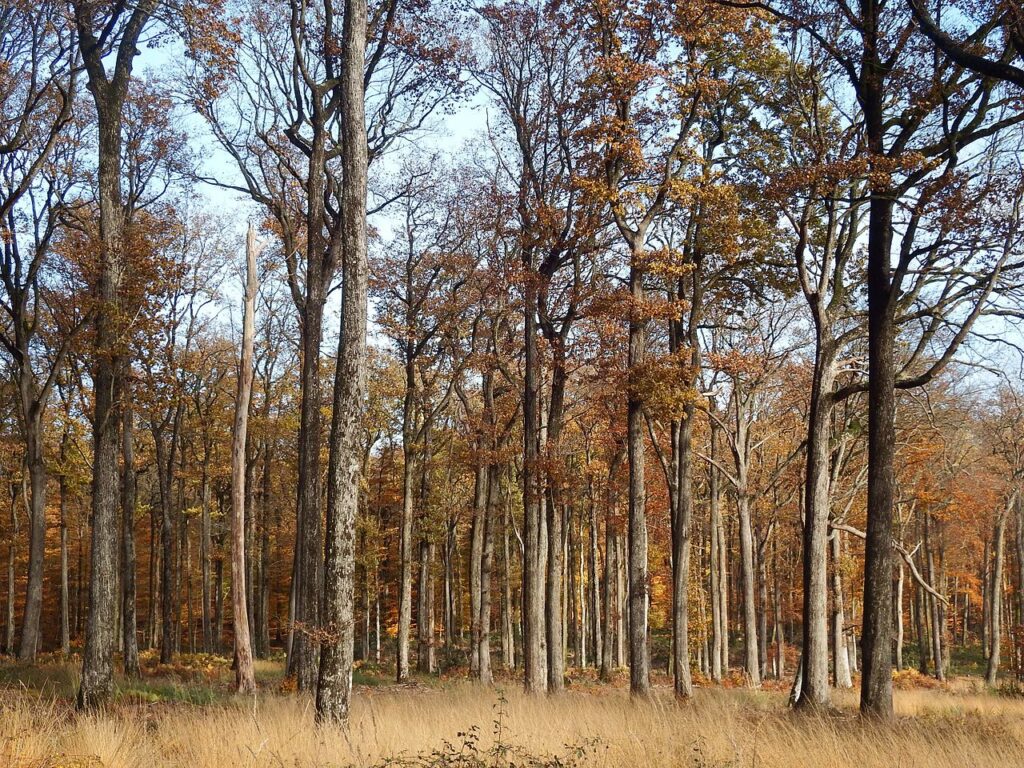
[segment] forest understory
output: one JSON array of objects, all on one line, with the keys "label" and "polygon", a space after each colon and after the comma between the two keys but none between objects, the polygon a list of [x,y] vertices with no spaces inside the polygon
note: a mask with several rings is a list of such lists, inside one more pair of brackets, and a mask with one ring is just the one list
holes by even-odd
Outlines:
[{"label": "forest understory", "polygon": [[625,669],[604,685],[590,671],[573,670],[565,693],[547,697],[524,694],[519,680],[498,674],[493,690],[478,686],[460,668],[442,676],[420,676],[397,686],[389,669],[366,664],[355,670],[355,692],[349,726],[310,728],[311,698],[296,696],[285,681],[281,659],[256,662],[257,697],[235,695],[229,658],[207,654],[181,655],[173,665],[160,665],[156,654],[145,652],[141,679],[118,679],[114,702],[97,713],[76,713],[73,703],[81,672],[78,659],[43,658],[34,667],[5,662],[0,668],[0,765],[16,768],[213,768],[221,766],[549,766],[690,766],[697,768],[800,766],[887,766],[952,768],[1020,765],[1024,758],[1024,695],[1009,682],[998,690],[986,689],[978,677],[954,674],[943,684],[910,670],[895,674],[895,722],[883,725],[857,717],[857,688],[836,691],[832,708],[827,713],[809,714],[788,710],[786,684],[767,680],[761,690],[746,689],[738,677],[731,688],[698,684],[694,699],[682,705],[673,701],[671,679],[662,671],[653,673],[654,697],[647,702],[630,699]]}]

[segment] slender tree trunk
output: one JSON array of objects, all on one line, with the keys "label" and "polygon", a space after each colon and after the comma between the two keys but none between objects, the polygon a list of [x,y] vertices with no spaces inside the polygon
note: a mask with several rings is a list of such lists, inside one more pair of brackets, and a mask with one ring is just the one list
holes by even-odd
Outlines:
[{"label": "slender tree trunk", "polygon": [[610,682],[614,664],[612,651],[615,640],[615,634],[618,624],[619,608],[616,596],[616,576],[618,571],[617,558],[616,535],[611,517],[614,511],[609,507],[605,520],[605,549],[603,591],[605,620],[603,645],[604,649],[600,669],[600,679],[605,682]]},{"label": "slender tree trunk", "polygon": [[28,476],[29,558],[25,600],[18,654],[19,661],[29,662],[34,660],[40,641],[40,618],[42,610],[46,523],[45,513],[47,474],[43,456],[41,412],[32,407],[25,407],[28,412],[23,420],[26,441],[25,466]]},{"label": "slender tree trunk", "polygon": [[996,685],[1000,661],[1000,654],[1002,639],[1003,572],[1004,564],[1004,557],[1005,527],[1009,509],[1013,509],[1016,505],[1015,497],[1008,505],[1008,510],[1000,513],[996,521],[993,538],[993,568],[991,610],[992,620],[989,655],[985,678],[986,684],[991,687]]},{"label": "slender tree trunk", "polygon": [[201,617],[203,636],[203,645],[206,652],[213,652],[212,621],[211,563],[212,549],[212,522],[210,512],[210,496],[211,492],[209,475],[211,446],[208,438],[204,436],[203,454],[200,496],[201,512],[200,552],[202,603]]},{"label": "slender tree trunk", "polygon": [[470,605],[471,623],[470,674],[479,677],[480,665],[479,655],[481,639],[481,573],[484,544],[484,518],[486,514],[487,492],[486,485],[488,468],[482,464],[475,469],[474,511],[470,539]]},{"label": "slender tree trunk", "polygon": [[[69,616],[70,612],[69,599],[69,563],[67,513],[67,485],[66,476],[62,473],[60,477],[59,501],[60,511],[60,625],[60,646],[62,655],[66,657],[70,654],[70,627]],[[62,456],[66,454],[64,442],[61,448]]]},{"label": "slender tree trunk", "polygon": [[4,650],[9,655],[13,655],[15,651],[15,578],[16,544],[20,537],[20,525],[17,513],[18,484],[12,481],[10,485],[10,538],[8,544],[6,619]]},{"label": "slender tree trunk", "polygon": [[246,510],[246,450],[248,419],[253,383],[254,315],[257,288],[256,261],[259,250],[254,227],[250,222],[246,243],[246,279],[244,297],[243,328],[231,455],[231,528],[232,550],[232,604],[236,682],[237,692],[247,694],[256,691],[247,600],[247,562],[245,526]]},{"label": "slender tree trunk", "polygon": [[898,571],[896,587],[896,603],[895,607],[896,631],[895,664],[898,671],[904,670],[903,652],[905,629],[904,631],[903,601],[905,581],[905,569],[901,560],[898,564]]},{"label": "slender tree trunk", "polygon": [[835,377],[835,353],[832,345],[825,337],[824,320],[817,316],[815,361],[809,413],[804,496],[803,565],[803,614],[802,683],[797,702],[802,707],[827,707],[832,699],[829,684],[828,599],[828,527],[830,500],[829,476],[831,415],[834,408],[833,392]]},{"label": "slender tree trunk", "polygon": [[594,656],[594,665],[597,669],[602,666],[604,655],[599,571],[598,566],[599,551],[598,540],[598,527],[595,503],[591,492],[591,497],[589,501],[589,558],[588,562],[590,614],[591,634],[593,640]]},{"label": "slender tree trunk", "polygon": [[852,688],[852,681],[846,644],[844,600],[842,583],[841,562],[841,532],[836,530],[830,538],[832,566],[832,625],[835,686],[839,688]]},{"label": "slender tree trunk", "polygon": [[122,483],[122,611],[123,633],[123,663],[125,677],[133,678],[140,676],[137,633],[136,594],[135,517],[137,502],[137,484],[134,463],[134,416],[132,406],[132,386],[130,377],[126,375],[123,386],[122,447],[123,478]]},{"label": "slender tree trunk", "polygon": [[752,687],[760,687],[759,661],[758,654],[756,591],[753,556],[754,546],[749,507],[749,498],[744,490],[738,490],[737,495],[737,503],[739,523],[739,537],[741,560],[741,583],[743,594],[744,641],[745,655],[745,670]]},{"label": "slender tree trunk", "polygon": [[492,681],[490,644],[491,626],[491,588],[494,547],[494,534],[493,530],[496,513],[495,506],[499,481],[499,468],[496,463],[488,466],[486,499],[484,517],[483,549],[480,575],[479,636],[478,658],[479,662],[478,680],[485,685],[490,685]]},{"label": "slender tree trunk", "polygon": [[[628,533],[629,561],[628,566],[629,618],[630,693],[635,696],[645,697],[650,695],[650,661],[648,639],[648,611],[649,599],[645,469],[644,421],[643,406],[639,393],[631,390],[627,399],[627,446],[629,473],[629,495]],[[638,370],[645,360],[647,339],[646,321],[631,317],[628,332],[628,364],[630,370]],[[645,297],[642,272],[638,266],[644,256],[634,247],[630,275],[630,293],[635,305],[642,308]]]},{"label": "slender tree trunk", "polygon": [[[724,556],[721,533],[722,523],[718,500],[718,474],[715,465],[709,464],[709,475],[710,557],[710,582],[712,613],[711,673],[714,682],[721,682],[723,675],[723,668],[727,669],[727,642],[725,638],[727,627],[723,611],[723,584]],[[713,421],[710,431],[710,456],[713,461],[717,460],[717,448],[718,428]]]},{"label": "slender tree trunk", "polygon": [[693,497],[692,490],[692,431],[696,410],[688,403],[681,422],[674,427],[673,466],[676,472],[675,484],[677,500],[674,518],[671,522],[672,552],[672,618],[673,622],[672,657],[674,693],[677,698],[689,698],[692,694],[692,683],[689,659],[689,583]]}]

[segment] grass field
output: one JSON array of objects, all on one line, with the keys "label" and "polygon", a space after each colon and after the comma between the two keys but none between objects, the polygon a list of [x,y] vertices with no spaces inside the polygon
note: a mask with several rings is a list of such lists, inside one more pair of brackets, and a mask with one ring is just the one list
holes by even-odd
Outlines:
[{"label": "grass field", "polygon": [[653,702],[632,702],[623,684],[601,685],[586,678],[576,680],[567,693],[550,699],[524,696],[512,678],[488,690],[458,677],[422,680],[400,687],[370,669],[359,670],[351,723],[346,730],[314,728],[310,700],[284,690],[279,662],[262,662],[257,669],[261,690],[256,699],[230,695],[231,673],[225,658],[185,655],[172,667],[160,667],[148,656],[142,681],[119,680],[116,701],[101,714],[80,715],[70,706],[77,681],[77,663],[52,660],[30,668],[7,663],[0,667],[0,765],[21,768],[130,768],[258,766],[297,768],[306,766],[691,766],[695,768],[737,766],[983,768],[1024,764],[1024,698],[986,691],[973,678],[960,678],[940,687],[905,672],[897,682],[897,723],[885,726],[863,722],[855,716],[855,692],[837,691],[835,711],[818,717],[788,712],[784,689],[701,688],[689,704],[675,704],[664,679]]}]

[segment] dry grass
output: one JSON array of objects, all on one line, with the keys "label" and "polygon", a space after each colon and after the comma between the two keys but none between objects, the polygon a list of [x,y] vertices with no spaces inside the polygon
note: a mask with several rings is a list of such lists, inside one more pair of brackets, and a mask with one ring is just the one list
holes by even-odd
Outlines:
[{"label": "dry grass", "polygon": [[997,696],[965,683],[940,690],[898,690],[898,722],[890,727],[862,722],[854,715],[855,695],[845,692],[837,694],[837,712],[825,718],[787,713],[784,693],[704,689],[686,706],[675,705],[663,688],[653,702],[633,702],[620,687],[583,686],[554,699],[528,698],[511,685],[502,703],[497,693],[465,682],[449,682],[440,687],[358,687],[349,729],[315,729],[310,705],[300,697],[263,692],[255,701],[220,696],[207,706],[165,701],[149,704],[124,700],[102,715],[77,715],[63,698],[8,688],[0,709],[0,765],[27,768],[70,766],[221,768],[228,766],[374,766],[405,759],[416,765],[463,765],[428,755],[448,741],[458,753],[470,732],[479,734],[478,757],[494,743],[493,725],[501,709],[502,743],[522,748],[521,755],[558,757],[562,762],[540,761],[532,764],[619,766],[813,766],[981,768],[1024,764],[1024,701]]}]

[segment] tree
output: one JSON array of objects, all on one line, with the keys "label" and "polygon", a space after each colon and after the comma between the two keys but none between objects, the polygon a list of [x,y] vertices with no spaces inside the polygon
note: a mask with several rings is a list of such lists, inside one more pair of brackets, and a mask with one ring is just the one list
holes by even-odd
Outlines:
[{"label": "tree", "polygon": [[40,349],[40,332],[49,309],[47,264],[52,240],[57,233],[65,196],[78,180],[73,147],[59,146],[71,119],[79,74],[73,31],[62,21],[58,4],[46,2],[34,11],[14,4],[0,16],[0,53],[6,66],[0,94],[4,128],[0,137],[0,225],[4,237],[0,269],[4,293],[2,307],[5,322],[0,330],[0,340],[13,361],[19,403],[18,418],[25,445],[25,465],[28,473],[29,567],[18,655],[20,661],[33,661],[40,643],[40,617],[42,608],[46,525],[45,512],[48,475],[43,447],[44,414],[54,385],[78,325],[56,330],[57,344],[50,350]]},{"label": "tree", "polygon": [[246,605],[246,545],[244,532],[245,520],[245,453],[250,405],[252,396],[255,323],[254,318],[257,287],[256,264],[259,250],[253,225],[250,223],[246,240],[246,260],[243,323],[234,427],[232,438],[231,527],[232,551],[232,601],[234,632],[236,676],[236,686],[239,693],[254,693],[256,688],[253,667],[252,649],[248,613]]},{"label": "tree", "polygon": [[339,340],[330,446],[327,529],[325,616],[329,639],[321,653],[316,715],[320,722],[342,722],[347,719],[351,694],[354,633],[355,526],[359,500],[360,471],[361,419],[365,389],[368,279],[366,206],[368,157],[363,69],[367,32],[367,9],[365,0],[346,0],[341,42],[342,69],[340,82],[343,178],[339,199],[343,223],[343,252],[342,325]]}]

